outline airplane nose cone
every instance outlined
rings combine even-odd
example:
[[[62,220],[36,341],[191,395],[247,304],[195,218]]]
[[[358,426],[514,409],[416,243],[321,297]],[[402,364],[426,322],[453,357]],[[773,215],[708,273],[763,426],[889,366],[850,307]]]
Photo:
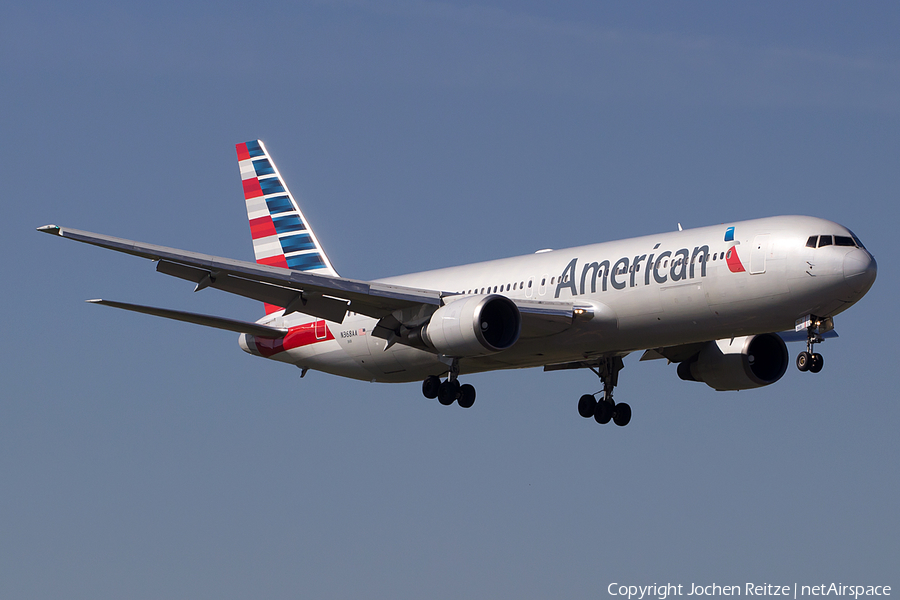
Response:
[[[845,256],[843,264],[843,271],[845,282],[855,294],[864,295],[875,281],[877,270],[877,265],[875,260],[867,251],[860,249],[856,249]]]

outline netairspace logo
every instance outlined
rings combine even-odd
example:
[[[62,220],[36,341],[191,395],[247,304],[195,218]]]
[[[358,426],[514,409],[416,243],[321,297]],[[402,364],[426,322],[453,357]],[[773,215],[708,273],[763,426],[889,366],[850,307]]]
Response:
[[[862,596],[891,596],[891,587],[882,585],[846,585],[839,583],[812,585],[786,585],[746,583],[742,585],[723,585],[715,583],[705,585],[692,583],[688,586],[676,584],[627,585],[614,582],[607,587],[608,594],[612,596],[621,596],[630,600],[640,600],[652,598],[663,600],[671,596],[780,596],[791,597],[795,600],[801,597],[826,596],[835,596],[852,597],[856,600]]]

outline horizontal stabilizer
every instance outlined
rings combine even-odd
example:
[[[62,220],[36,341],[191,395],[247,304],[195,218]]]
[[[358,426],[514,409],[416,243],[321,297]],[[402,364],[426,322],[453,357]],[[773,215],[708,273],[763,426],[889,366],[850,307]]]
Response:
[[[87,300],[88,303],[103,305],[165,318],[241,333],[244,333],[263,338],[279,338],[284,336],[288,333],[288,329],[271,327],[254,323],[194,313],[146,306],[99,299]]]

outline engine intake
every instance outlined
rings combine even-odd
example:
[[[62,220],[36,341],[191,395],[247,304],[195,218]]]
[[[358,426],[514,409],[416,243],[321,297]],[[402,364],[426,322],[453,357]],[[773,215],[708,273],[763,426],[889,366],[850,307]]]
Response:
[[[785,344],[781,337],[776,334],[764,334],[707,342],[696,357],[678,364],[678,374],[681,379],[702,382],[719,391],[750,389],[769,385],[779,380],[785,374],[789,361],[789,355]]]
[[[474,357],[495,353],[509,348],[518,340],[521,328],[521,317],[517,307],[510,299],[499,295],[488,295],[465,298],[450,302],[436,311],[421,330],[421,339],[429,347],[442,354],[453,357]]]

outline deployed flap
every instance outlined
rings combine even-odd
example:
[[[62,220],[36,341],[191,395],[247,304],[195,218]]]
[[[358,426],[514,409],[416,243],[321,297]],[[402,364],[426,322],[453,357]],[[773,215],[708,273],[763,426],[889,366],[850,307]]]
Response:
[[[441,305],[441,293],[437,291],[313,274],[191,252],[83,231],[48,225],[37,229],[43,232],[85,243],[153,260],[160,260],[204,271],[210,278],[210,282],[198,281],[199,287],[218,287],[211,281],[225,275],[248,282],[267,284],[287,289],[296,294],[301,292],[350,302],[343,308],[340,318],[329,319],[338,322],[343,321],[343,311],[348,309],[375,318],[380,318],[398,309],[423,305]],[[250,297],[251,291],[251,285],[240,289]],[[182,277],[194,281],[193,277]],[[233,294],[239,291],[229,289]]]
[[[563,370],[585,369],[593,369],[591,370],[603,369],[604,357],[592,358],[581,361],[577,361],[544,365],[543,370],[547,372]],[[623,357],[629,353],[619,354],[617,353],[610,356],[618,362],[618,369],[624,368]]]
[[[694,343],[646,350],[640,360],[643,361],[665,359],[671,362],[681,362],[689,359],[699,353],[707,342]]]
[[[272,305],[286,308],[285,314],[292,312],[299,312],[334,322],[342,322],[347,310],[348,300],[331,298],[314,292],[298,292],[297,290],[233,276],[226,273],[213,273],[209,271],[161,260],[157,264],[157,272],[173,276],[197,283],[197,290],[209,287],[260,301]]]
[[[807,330],[802,330],[800,331],[784,331],[777,334],[786,342],[806,342],[808,337]],[[837,333],[834,329],[832,329],[818,335],[825,339],[830,339],[839,337]]]
[[[254,323],[201,314],[119,302],[99,299],[87,300],[88,303],[108,306],[145,314],[222,329],[239,333],[244,333],[264,338],[279,338],[284,336],[288,333],[288,329],[271,327]]]

